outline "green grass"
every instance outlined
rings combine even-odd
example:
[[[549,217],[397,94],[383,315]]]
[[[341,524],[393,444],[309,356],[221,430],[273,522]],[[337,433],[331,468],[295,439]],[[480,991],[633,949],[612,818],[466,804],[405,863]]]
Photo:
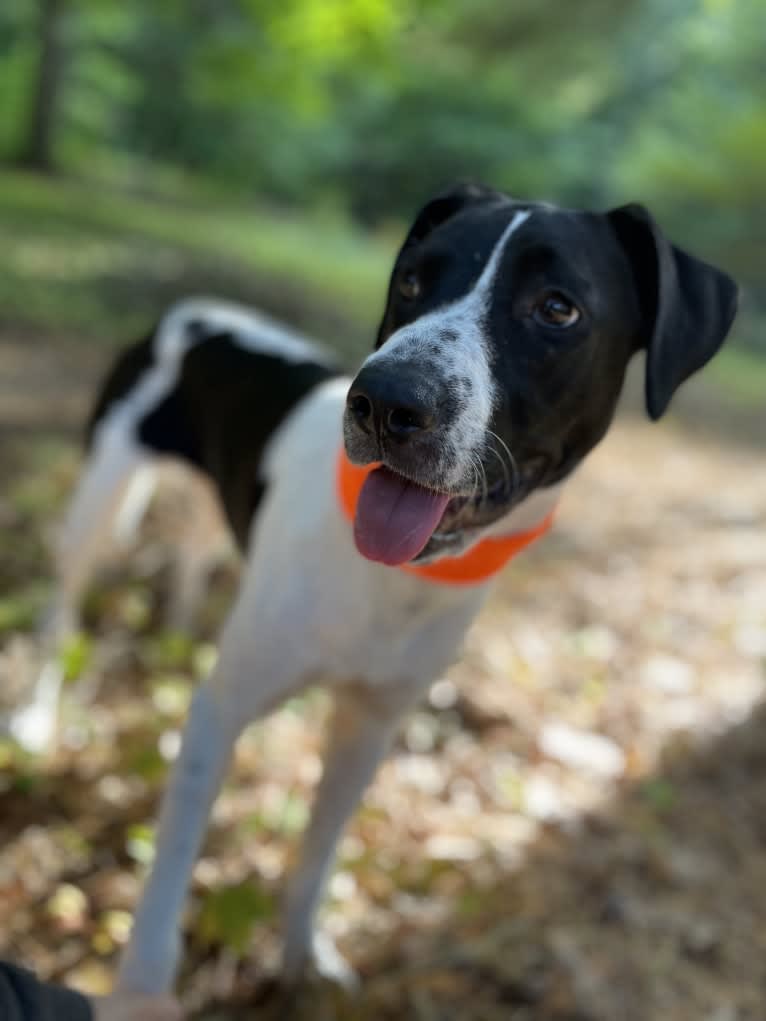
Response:
[[[87,182],[45,178],[7,171],[0,173],[0,233],[6,241],[0,248],[0,322],[89,337],[112,337],[117,322],[121,340],[148,324],[167,301],[187,292],[213,292],[256,302],[278,315],[325,334],[324,339],[347,351],[368,348],[381,307],[395,240],[374,238],[354,230],[337,216],[316,214],[302,217],[230,200],[183,194],[172,201],[132,195]]]
[[[710,377],[726,395],[738,406],[762,410],[766,407],[766,358],[761,357],[742,347],[729,346],[712,362],[709,369]]]
[[[4,170],[0,178],[0,325],[123,344],[145,330],[171,300],[193,293],[210,293],[251,302],[315,335],[353,359],[370,348],[382,306],[397,236],[363,234],[337,213],[290,214],[214,192],[181,179],[172,183],[159,176],[162,192],[153,197],[113,189],[102,182],[47,178]],[[763,406],[766,389],[766,360],[732,344],[713,363],[708,373],[726,400],[743,407]]]

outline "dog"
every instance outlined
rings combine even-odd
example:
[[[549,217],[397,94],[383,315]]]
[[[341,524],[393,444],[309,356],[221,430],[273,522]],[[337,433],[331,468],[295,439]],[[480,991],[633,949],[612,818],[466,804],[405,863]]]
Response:
[[[374,350],[352,380],[315,343],[252,312],[218,302],[191,299],[171,309],[150,337],[121,356],[92,416],[90,459],[70,514],[71,556],[111,511],[114,494],[143,463],[156,456],[180,458],[211,479],[245,561],[240,589],[222,632],[214,674],[197,690],[160,814],[155,859],[119,969],[118,985],[127,990],[159,994],[173,983],[179,952],[179,918],[211,808],[242,729],[312,683],[325,684],[334,700],[322,775],[299,861],[287,889],[282,969],[285,980],[297,980],[310,963],[342,979],[350,974],[329,940],[315,929],[314,918],[339,837],[388,748],[403,715],[458,656],[463,636],[487,596],[493,578],[514,553],[547,531],[565,482],[609,429],[631,357],[644,350],[647,411],[652,420],[662,416],[677,388],[719,350],[734,319],[738,288],[728,276],[671,244],[643,206],[631,205],[598,214],[517,200],[481,185],[463,185],[435,197],[419,212],[396,258]]]

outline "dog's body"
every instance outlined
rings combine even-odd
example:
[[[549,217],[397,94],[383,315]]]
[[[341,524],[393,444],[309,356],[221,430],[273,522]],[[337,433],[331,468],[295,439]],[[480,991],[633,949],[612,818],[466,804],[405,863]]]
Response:
[[[238,598],[223,632],[216,672],[194,698],[183,746],[162,810],[155,865],[120,973],[123,987],[157,993],[171,983],[177,959],[177,922],[211,807],[241,729],[302,688],[317,681],[332,689],[335,705],[316,805],[287,900],[284,974],[295,978],[315,951],[322,966],[338,972],[340,961],[312,938],[314,914],[339,834],[384,754],[401,716],[452,661],[490,586],[489,576],[466,584],[444,584],[419,576],[413,567],[460,559],[488,540],[532,529],[551,513],[564,480],[608,429],[630,357],[647,348],[647,398],[651,417],[660,416],[677,386],[717,351],[734,316],[735,287],[724,275],[672,247],[638,206],[599,216],[516,202],[493,191],[465,187],[434,200],[420,213],[397,259],[377,347],[353,381],[340,375],[320,349],[256,316],[219,304],[188,302],[170,311],[151,338],[126,355],[111,377],[93,418],[91,463],[70,516],[70,545],[83,540],[120,483],[155,452],[184,458],[212,479],[247,561]],[[359,494],[353,527],[339,506],[337,471],[344,444],[352,463],[375,466]]]

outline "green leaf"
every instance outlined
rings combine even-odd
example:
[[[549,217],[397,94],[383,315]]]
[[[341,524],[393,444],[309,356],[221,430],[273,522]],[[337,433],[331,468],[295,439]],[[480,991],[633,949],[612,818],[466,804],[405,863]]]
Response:
[[[70,683],[80,678],[91,662],[93,650],[92,642],[86,635],[79,633],[67,639],[59,652],[58,658],[65,683]]]
[[[10,633],[16,631],[30,630],[34,625],[41,603],[34,593],[23,591],[0,599],[0,634]]]
[[[247,881],[214,890],[204,898],[197,925],[198,936],[207,944],[222,943],[240,955],[247,950],[255,923],[272,918],[274,911],[273,897],[252,883]]]
[[[147,866],[153,861],[155,852],[155,833],[154,828],[145,824],[135,824],[128,828],[126,840],[126,849],[129,856],[140,864]]]
[[[159,635],[148,643],[148,651],[152,667],[155,669],[172,671],[185,669],[192,663],[195,651],[195,644],[189,636],[180,632],[168,631]]]
[[[642,787],[642,792],[646,800],[653,809],[660,814],[666,814],[673,809],[677,801],[677,791],[671,782],[662,778],[656,778],[646,782]]]

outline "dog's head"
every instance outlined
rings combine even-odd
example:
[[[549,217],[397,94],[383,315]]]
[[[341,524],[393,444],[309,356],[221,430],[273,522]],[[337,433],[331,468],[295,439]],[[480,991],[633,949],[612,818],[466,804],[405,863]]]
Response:
[[[644,208],[633,204],[600,214],[518,201],[480,186],[463,186],[429,202],[419,213],[396,259],[375,352],[364,362],[349,391],[344,427],[347,454],[354,463],[383,462],[365,486],[357,515],[357,538],[364,553],[389,564],[458,553],[535,491],[561,482],[604,435],[611,421],[630,357],[641,348],[646,350],[646,397],[649,416],[660,418],[680,384],[716,354],[735,315],[737,290],[731,278],[670,244]]]

